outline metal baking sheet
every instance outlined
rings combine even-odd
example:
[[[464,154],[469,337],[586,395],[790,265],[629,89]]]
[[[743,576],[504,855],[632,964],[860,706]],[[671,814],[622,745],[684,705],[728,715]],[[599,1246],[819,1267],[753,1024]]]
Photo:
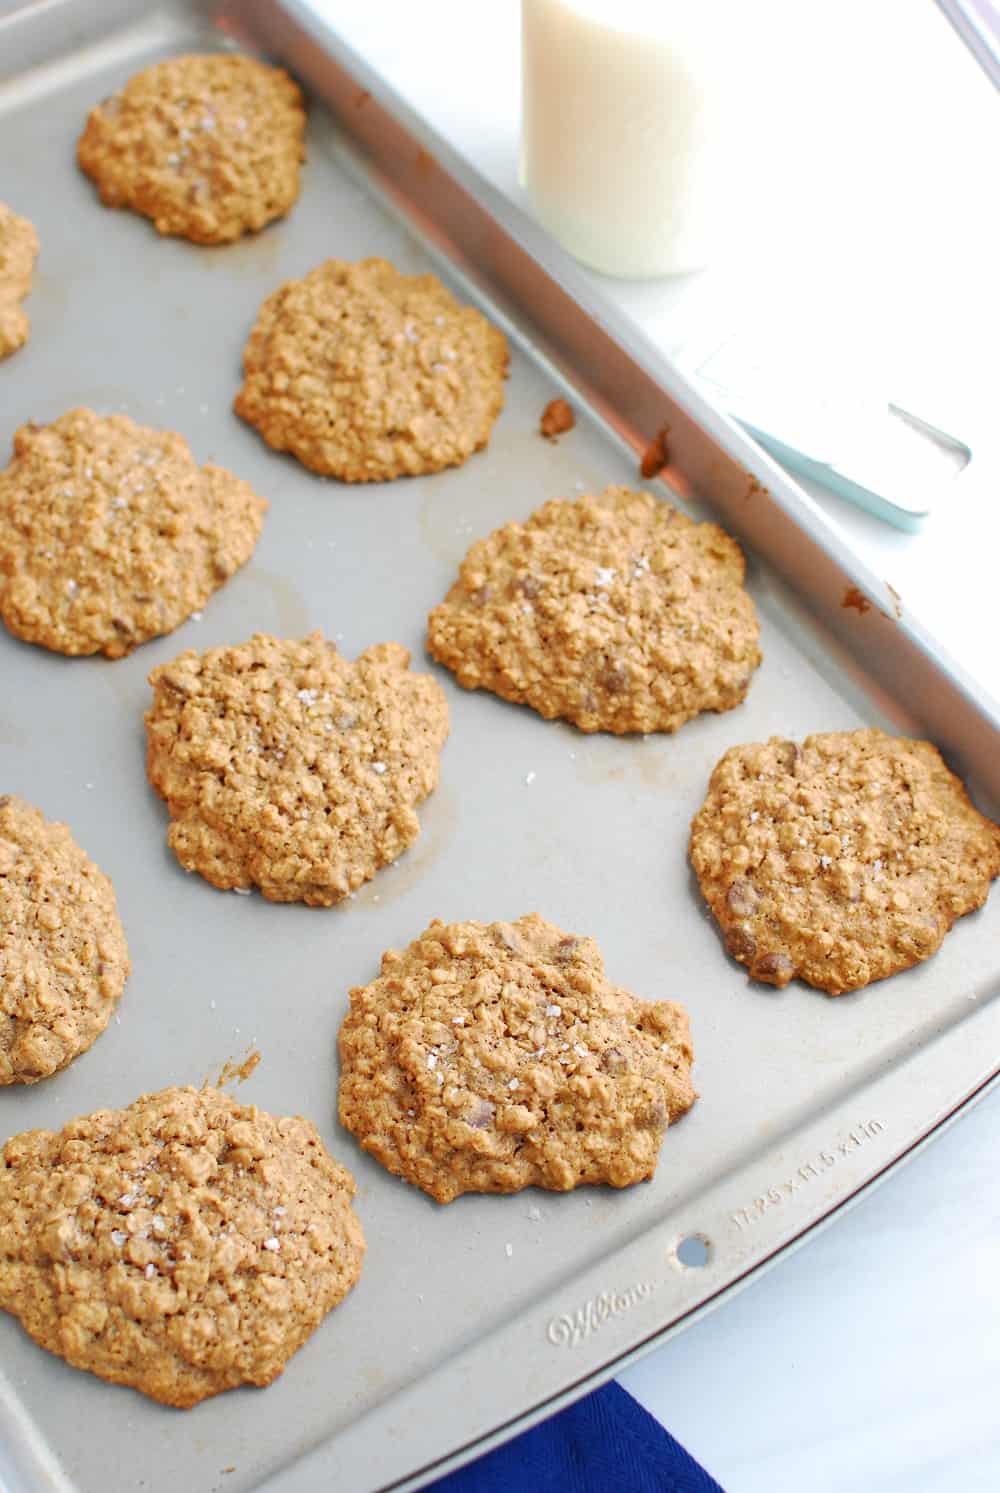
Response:
[[[158,238],[144,219],[104,210],[74,164],[73,145],[88,107],[151,59],[222,42],[216,12],[176,2],[136,23],[134,6],[53,0],[0,20],[0,196],[36,222],[42,243],[27,347],[0,368],[0,448],[24,420],[47,421],[79,403],[181,431],[197,453],[245,476],[272,504],[255,557],[194,620],[122,661],[67,660],[0,635],[0,783],[63,820],[114,881],[135,967],[116,1018],[89,1053],[46,1084],[0,1091],[0,1139],[174,1083],[199,1082],[257,1046],[263,1062],[239,1096],[276,1112],[306,1113],[356,1177],[369,1250],[361,1282],[267,1391],[234,1390],[184,1415],[75,1371],[33,1346],[11,1317],[0,1318],[0,1490],[143,1488],[145,1492],[410,1488],[550,1410],[721,1299],[905,1156],[996,1077],[1000,1029],[1000,896],[960,923],[928,964],[836,1002],[799,985],[780,992],[752,984],[724,954],[686,865],[686,831],[718,755],[738,741],[873,723],[932,736],[970,778],[984,810],[1000,802],[998,710],[945,660],[887,587],[856,565],[811,502],[639,338],[589,302],[572,265],[434,139],[301,5],[230,3],[220,27],[285,59],[315,91],[302,198],[289,219],[236,246],[209,250]],[[742,708],[688,724],[675,737],[591,738],[443,679],[453,719],[439,788],[421,810],[422,834],[412,851],[339,908],[318,910],[223,894],[181,872],[165,847],[166,814],[144,779],[142,721],[149,669],[183,649],[320,627],[350,655],[383,638],[403,641],[423,668],[424,621],[472,538],[552,497],[636,480],[636,452],[665,424],[670,434],[669,486],[695,516],[716,516],[744,538],[766,659]],[[373,978],[383,948],[404,945],[432,918],[512,918],[530,909],[600,940],[612,978],[648,997],[680,997],[691,1011],[700,1102],[666,1138],[656,1180],[630,1190],[462,1198],[443,1209],[369,1160],[336,1124],[336,1036],[351,985]],[[436,477],[356,489],[321,480],[272,452],[230,412],[245,336],[264,296],[326,257],[380,253],[410,272],[432,266],[504,324],[514,344],[506,407],[486,452]],[[562,391],[576,404],[578,428],[554,445],[536,433],[542,406]],[[703,1265],[684,1265],[676,1246],[691,1235],[705,1241]]]

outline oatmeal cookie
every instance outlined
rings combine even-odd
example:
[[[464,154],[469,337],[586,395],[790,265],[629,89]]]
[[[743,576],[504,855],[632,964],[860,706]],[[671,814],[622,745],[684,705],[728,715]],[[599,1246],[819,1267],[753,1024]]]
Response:
[[[16,215],[8,206],[0,201],[0,359],[6,358],[28,340],[30,323],[20,304],[30,293],[34,262],[39,250],[38,238],[33,223]]]
[[[695,1096],[689,1075],[693,1058],[686,1014],[681,1006],[668,1001],[646,1002],[607,981],[597,943],[564,933],[534,913],[511,923],[433,923],[404,951],[384,954],[378,980],[350,992],[350,1010],[340,1032],[340,1120],[382,1165],[446,1204],[465,1191],[510,1193],[532,1185],[563,1192],[587,1182],[624,1187],[654,1175],[664,1131],[690,1108]]]
[[[91,111],[77,146],[78,165],[93,179],[106,206],[128,208],[151,219],[160,234],[183,237],[200,244],[226,243],[286,215],[298,198],[300,164],[304,157],[305,116],[301,92],[286,72],[241,55],[220,53],[177,57],[146,68]]]
[[[649,494],[611,486],[602,495],[549,501],[524,523],[510,523],[471,546],[449,595],[429,616],[428,650],[468,688],[485,688],[510,701],[528,704],[546,718],[564,717],[585,732],[670,732],[703,711],[725,711],[742,702],[760,658],[757,621],[752,601],[743,586],[744,560],[738,545],[714,523],[697,523]]]
[[[707,798],[692,823],[689,854],[704,896],[720,926],[729,952],[758,980],[782,987],[796,976],[833,996],[856,989],[928,958],[937,950],[955,920],[985,903],[991,879],[1000,874],[1000,828],[980,814],[932,745],[864,729],[812,735],[801,745],[779,738],[729,749],[711,775]]]
[[[329,1156],[315,1127],[302,1118],[275,1118],[214,1089],[168,1088],[118,1110],[104,1109],[70,1122],[61,1132],[34,1130],[12,1137],[0,1151],[0,1307],[14,1315],[39,1346],[113,1383],[128,1385],[167,1405],[183,1409],[240,1384],[268,1385],[359,1278],[364,1247],[361,1226],[352,1208],[353,1178]]]
[[[124,415],[103,417],[79,408],[46,426],[24,425],[14,433],[14,458],[0,476],[0,616],[14,635],[63,654],[122,657],[142,642],[175,629],[252,556],[267,505],[247,484],[218,466],[198,466],[182,436],[137,425]]]
[[[300,641],[281,641],[262,634],[241,645],[184,654],[150,674],[155,699],[146,716],[148,777],[168,805],[172,821],[167,839],[181,864],[223,889],[258,887],[267,899],[326,906],[344,898],[410,847],[420,830],[415,808],[437,786],[439,754],[448,733],[447,704],[441,687],[430,676],[408,672],[409,652],[395,642],[371,646],[353,664],[339,655],[334,644],[316,633]]]
[[[263,303],[244,352],[245,381],[233,407],[274,449],[292,452],[308,469],[349,482],[367,482],[435,472],[462,463],[485,444],[503,403],[502,385],[508,359],[506,339],[474,308],[460,306],[434,275],[404,276],[385,259],[374,258],[354,263],[330,259],[302,279],[284,284]]]
[[[130,972],[129,957],[111,882],[74,841],[67,825],[46,820],[40,811],[17,797],[0,795],[0,1085],[30,1084],[57,1072],[90,1047],[108,1023]]]

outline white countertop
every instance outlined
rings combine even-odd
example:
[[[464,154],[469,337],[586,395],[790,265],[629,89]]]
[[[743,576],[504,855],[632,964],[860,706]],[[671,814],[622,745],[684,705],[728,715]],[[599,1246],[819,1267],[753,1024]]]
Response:
[[[883,360],[894,398],[966,439],[975,452],[969,473],[919,535],[898,533],[839,500],[811,489],[874,570],[892,585],[942,644],[1000,699],[1000,651],[993,599],[1000,532],[1000,467],[996,396],[1000,318],[995,283],[1000,237],[995,171],[1000,132],[1000,102],[928,0],[844,0],[836,7],[789,7],[788,0],[761,0],[760,90],[774,152],[758,160],[753,214],[736,216],[732,254],[706,275],[646,283],[591,279],[669,353],[691,334],[706,303],[754,304],[756,318],[794,303],[852,335],[863,358]],[[621,1380],[731,1493],[896,1493],[970,1493],[1000,1488],[1000,1097],[995,1092],[886,1183],[730,1302],[621,1375]],[[350,43],[494,184],[527,209],[517,178],[519,62],[517,1],[424,0],[420,7],[365,0],[314,0]],[[795,35],[797,67],[789,61],[788,38]]]

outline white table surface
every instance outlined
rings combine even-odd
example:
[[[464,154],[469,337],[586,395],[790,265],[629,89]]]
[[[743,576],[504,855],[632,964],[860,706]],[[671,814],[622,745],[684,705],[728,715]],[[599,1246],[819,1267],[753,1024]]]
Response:
[[[707,307],[754,308],[754,318],[800,313],[851,338],[866,366],[878,359],[896,399],[965,438],[976,452],[969,473],[919,535],[904,535],[811,488],[857,549],[958,659],[1000,699],[1000,634],[995,603],[1000,515],[998,390],[1000,207],[996,186],[1000,102],[928,0],[841,0],[832,8],[760,0],[760,55],[749,60],[757,103],[752,216],[734,211],[734,243],[704,275],[641,283],[592,276],[595,285],[669,352],[698,332]],[[1000,1091],[991,1095],[886,1183],[730,1302],[622,1374],[623,1383],[731,1493],[974,1493],[1000,1490]],[[530,210],[518,181],[519,33],[517,0],[423,0],[419,7],[385,0],[313,0],[351,44],[497,187]]]

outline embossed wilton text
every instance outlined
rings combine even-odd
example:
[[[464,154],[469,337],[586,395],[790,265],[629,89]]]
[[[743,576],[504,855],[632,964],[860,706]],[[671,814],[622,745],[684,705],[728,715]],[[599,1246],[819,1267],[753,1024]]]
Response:
[[[564,1314],[551,1318],[547,1325],[546,1334],[549,1341],[556,1346],[574,1347],[599,1329],[609,1317],[622,1314],[653,1293],[655,1282],[640,1282],[620,1292],[604,1292],[588,1301],[573,1314]]]

